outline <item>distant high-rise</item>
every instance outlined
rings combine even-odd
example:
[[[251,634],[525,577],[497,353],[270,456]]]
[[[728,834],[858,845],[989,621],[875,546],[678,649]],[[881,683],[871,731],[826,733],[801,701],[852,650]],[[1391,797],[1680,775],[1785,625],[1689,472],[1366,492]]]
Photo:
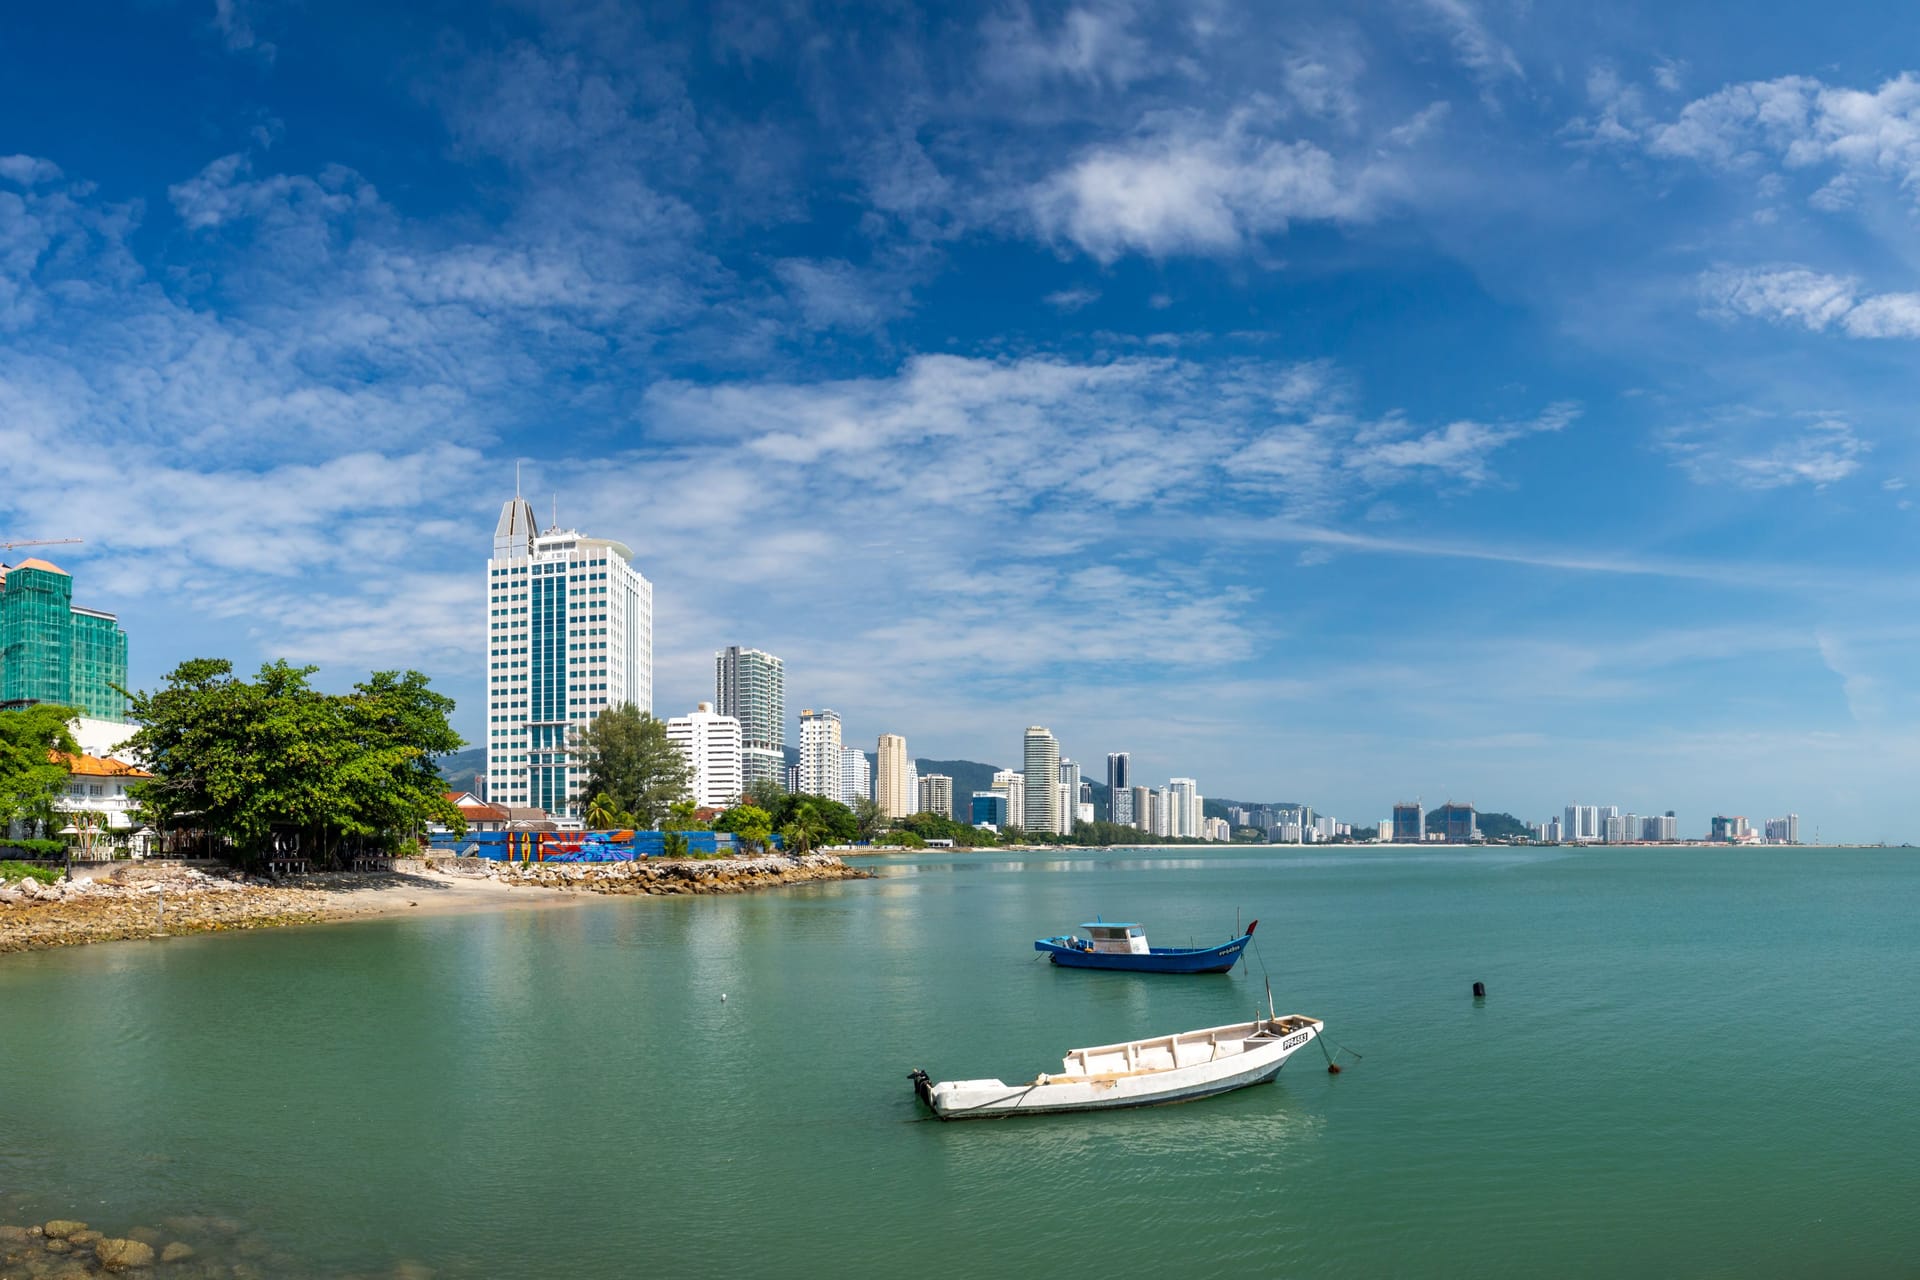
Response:
[[[1447,843],[1469,843],[1478,839],[1477,819],[1473,805],[1460,805],[1449,801],[1437,811],[1435,829]]]
[[[1152,793],[1148,787],[1136,785],[1129,789],[1129,798],[1130,824],[1136,829],[1147,833],[1153,830],[1150,811]]]
[[[1115,752],[1107,755],[1107,783],[1109,790],[1109,820],[1115,824],[1128,825],[1133,822],[1132,791],[1130,757],[1129,752]]]
[[[734,717],[716,714],[711,704],[702,702],[691,715],[666,720],[667,737],[681,750],[693,771],[693,799],[702,807],[726,808],[738,803],[743,790],[741,774],[742,750],[741,726]]]
[[[1070,835],[1074,825],[1080,791],[1081,776],[1078,763],[1070,759],[1062,759],[1059,764],[1059,778],[1063,788],[1057,803],[1057,823],[1056,830],[1059,834]]]
[[[801,742],[798,775],[799,791],[804,794],[816,795],[836,800],[843,800],[841,723],[838,714],[831,710],[803,709],[800,715]]]
[[[1018,824],[1011,821],[1008,815],[1007,793],[1001,789],[972,793],[970,808],[970,823],[975,826],[986,825],[998,830]]]
[[[1603,835],[1601,824],[1601,807],[1590,805],[1570,805],[1565,808],[1563,826],[1563,839],[1568,842],[1587,842],[1600,840]]]
[[[1417,844],[1425,841],[1424,811],[1420,800],[1408,803],[1395,803],[1392,813],[1392,830],[1394,844]]]
[[[941,817],[951,819],[956,818],[953,809],[953,779],[950,775],[926,774],[919,778],[919,797],[917,811],[935,814]]]
[[[870,763],[864,751],[855,746],[843,746],[841,750],[841,793],[838,798],[841,802],[850,806],[857,800],[872,799]]]
[[[1059,779],[1060,756],[1058,742],[1047,728],[1032,725],[1025,732],[1024,749],[1025,795],[1026,803],[1024,828],[1039,832],[1057,832],[1060,828],[1057,787]]]
[[[75,606],[71,602],[72,579],[67,572],[42,559],[30,558],[11,568],[0,563],[0,707],[19,708],[42,703],[71,707],[85,717],[119,723],[126,721],[126,698],[118,690],[127,686],[127,637],[112,614]]]
[[[732,646],[716,652],[715,711],[734,718],[741,724],[743,789],[763,780],[784,787],[785,747],[784,665],[780,658],[757,649]]]
[[[918,797],[914,792],[913,776],[914,768],[904,736],[896,734],[881,734],[878,739],[876,756],[874,797],[883,815],[891,819],[904,818],[916,812]]]
[[[488,791],[492,804],[537,807],[557,816],[578,818],[581,806],[577,790],[585,775],[576,754],[580,735],[603,711],[630,703],[645,713],[652,710],[652,585],[632,566],[632,551],[622,543],[554,526],[539,533],[531,505],[518,495],[503,504],[488,565]]]
[[[1169,835],[1182,838],[1200,838],[1203,813],[1202,799],[1195,780],[1191,778],[1175,778],[1170,780],[1168,790],[1171,798],[1168,819]]]
[[[1003,825],[1026,828],[1025,775],[1019,771],[1009,770],[998,770],[992,777],[991,788],[1004,794],[1007,798],[1006,815]]]

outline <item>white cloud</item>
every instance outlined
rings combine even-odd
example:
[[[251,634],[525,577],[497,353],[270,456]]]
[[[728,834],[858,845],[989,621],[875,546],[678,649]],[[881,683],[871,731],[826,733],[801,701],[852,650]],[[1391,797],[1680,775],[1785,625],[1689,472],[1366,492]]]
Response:
[[[45,159],[21,154],[0,156],[0,178],[23,187],[30,187],[59,179],[63,174],[58,166]]]
[[[982,71],[992,80],[1024,82],[1059,78],[1084,84],[1122,89],[1151,71],[1156,61],[1147,40],[1131,29],[1135,16],[1132,4],[1111,0],[1071,6],[1051,31],[1043,30],[1026,4],[1020,2],[983,23]]]
[[[1071,288],[1047,294],[1044,300],[1047,304],[1062,312],[1071,312],[1076,311],[1098,300],[1101,296],[1099,291],[1087,288]]]
[[[1920,198],[1920,78],[1905,72],[1868,91],[1832,86],[1814,77],[1792,76],[1734,84],[1687,104],[1671,123],[1650,123],[1638,131],[1648,151],[1657,156],[1689,159],[1722,168],[1744,168],[1776,163],[1787,172],[1828,168],[1839,170],[1809,197],[1814,207],[1831,212],[1855,205],[1859,180],[1879,176]]]
[[[1352,169],[1312,142],[1272,139],[1259,130],[1265,109],[1249,107],[1217,123],[1190,111],[1156,115],[1127,143],[1096,146],[1031,191],[1029,201],[1034,223],[1050,238],[1068,240],[1098,260],[1109,263],[1130,250],[1161,258],[1179,254],[1228,254],[1257,237],[1284,231],[1293,220],[1355,222],[1371,218],[1392,180],[1379,163]]]
[[[1753,268],[1717,268],[1702,274],[1699,284],[1711,312],[1797,324],[1816,332],[1836,328],[1854,338],[1920,338],[1920,293],[1864,294],[1856,278],[1830,275],[1799,266],[1772,266]]]
[[[1416,0],[1417,5],[1445,29],[1458,60],[1484,80],[1490,82],[1506,78],[1525,79],[1525,73],[1513,50],[1492,34],[1470,0]]]
[[[1857,473],[1872,445],[1858,436],[1849,422],[1831,417],[1780,420],[1758,415],[1738,415],[1671,431],[1662,445],[1698,484],[1768,490],[1804,484],[1820,490]]]

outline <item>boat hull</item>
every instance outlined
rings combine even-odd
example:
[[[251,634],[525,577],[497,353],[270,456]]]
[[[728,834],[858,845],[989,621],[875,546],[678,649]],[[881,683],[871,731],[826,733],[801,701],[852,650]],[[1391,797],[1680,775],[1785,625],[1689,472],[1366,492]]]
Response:
[[[1009,1085],[999,1080],[970,1080],[933,1083],[922,1071],[914,1074],[915,1089],[937,1118],[944,1120],[982,1119],[1120,1109],[1188,1102],[1274,1080],[1290,1057],[1321,1034],[1322,1022],[1296,1017],[1287,1020],[1292,1025],[1268,1035],[1256,1032],[1222,1057],[1168,1069],[1075,1076],[1044,1076],[1027,1085]],[[1279,1027],[1277,1023],[1249,1025]]]
[[[1217,947],[1186,949],[1156,948],[1144,953],[1092,951],[1067,945],[1053,939],[1035,940],[1035,950],[1048,955],[1053,963],[1062,967],[1171,974],[1196,974],[1227,973],[1237,963],[1251,936],[1245,935]]]

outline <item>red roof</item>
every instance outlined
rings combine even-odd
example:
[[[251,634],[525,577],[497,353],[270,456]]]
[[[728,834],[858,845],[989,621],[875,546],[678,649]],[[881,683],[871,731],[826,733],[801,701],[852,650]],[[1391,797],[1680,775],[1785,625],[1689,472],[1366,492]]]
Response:
[[[152,775],[134,766],[112,758],[102,758],[84,754],[69,754],[50,750],[48,759],[66,765],[70,774],[84,776],[148,778]]]

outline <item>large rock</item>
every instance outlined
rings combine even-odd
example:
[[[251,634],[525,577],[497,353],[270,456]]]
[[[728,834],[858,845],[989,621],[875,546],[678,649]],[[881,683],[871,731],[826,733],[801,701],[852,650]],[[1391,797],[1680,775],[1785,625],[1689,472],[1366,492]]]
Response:
[[[96,1256],[107,1271],[117,1271],[150,1266],[155,1262],[154,1248],[144,1242],[128,1239],[109,1239],[100,1240],[95,1247]]]
[[[69,1220],[52,1220],[43,1225],[42,1234],[49,1238],[64,1239],[76,1232],[85,1231],[87,1223]]]

